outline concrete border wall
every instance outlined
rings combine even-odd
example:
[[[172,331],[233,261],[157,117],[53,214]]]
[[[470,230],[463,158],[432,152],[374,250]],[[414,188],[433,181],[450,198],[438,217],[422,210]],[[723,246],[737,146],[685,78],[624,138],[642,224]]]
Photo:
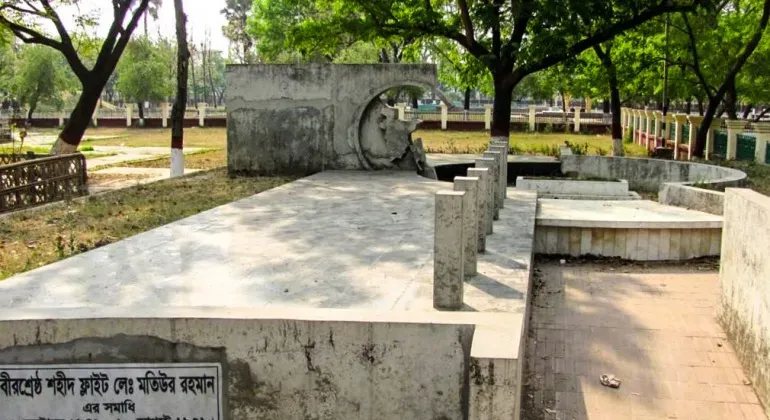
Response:
[[[721,294],[718,312],[718,318],[732,344],[745,371],[751,380],[758,397],[764,406],[767,415],[770,415],[770,197],[745,189],[727,189],[725,195],[724,222],[720,272]]]
[[[727,187],[740,187],[744,185],[747,177],[746,173],[735,169],[693,162],[643,158],[561,155],[562,173],[576,172],[582,175],[608,178],[627,179],[632,190],[659,193],[659,203],[682,207],[714,214],[722,214],[723,195],[717,191],[722,191]]]
[[[666,183],[661,186],[659,193],[658,200],[662,204],[681,207],[705,212],[717,215],[722,215],[724,207],[724,192],[694,187],[680,183]]]
[[[177,308],[66,308],[0,310],[0,364],[154,362],[222,361],[227,402],[226,418],[230,420],[274,419],[404,419],[468,419],[471,382],[478,370],[471,371],[471,346],[476,325],[522,325],[522,314],[451,312],[363,312],[346,310]],[[491,381],[512,385],[517,380],[516,361],[498,360],[515,366],[508,375],[499,369]],[[519,327],[505,336],[520,335]]]
[[[581,175],[628,180],[629,184],[632,189],[650,192],[658,192],[663,184],[670,183],[696,184],[721,191],[726,187],[743,186],[747,175],[739,170],[711,165],[691,162],[643,158],[589,156],[567,155],[561,157],[563,173],[576,172]]]

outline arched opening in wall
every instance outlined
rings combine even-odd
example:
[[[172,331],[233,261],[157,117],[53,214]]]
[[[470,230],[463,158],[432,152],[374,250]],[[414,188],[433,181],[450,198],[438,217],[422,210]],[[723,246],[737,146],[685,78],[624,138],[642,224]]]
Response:
[[[412,133],[420,126],[419,107],[415,108],[413,103],[401,110],[397,105],[404,102],[398,98],[413,97],[419,92],[423,92],[425,100],[434,96],[447,99],[436,87],[425,83],[407,81],[384,86],[371,90],[372,94],[357,116],[353,126],[357,128],[352,139],[364,167],[375,170],[384,169],[414,170],[429,177],[433,171],[428,167],[421,139],[414,139]],[[424,93],[434,91],[439,93],[429,96]]]

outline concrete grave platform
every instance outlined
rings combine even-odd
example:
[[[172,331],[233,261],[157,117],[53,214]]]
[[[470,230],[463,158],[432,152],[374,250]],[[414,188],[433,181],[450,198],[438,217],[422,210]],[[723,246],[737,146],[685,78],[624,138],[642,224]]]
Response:
[[[74,360],[113,362],[133,357],[129,347],[160,349],[142,357],[145,362],[168,362],[178,342],[185,349],[213,351],[225,364],[230,418],[235,420],[286,418],[518,418],[533,248],[537,194],[512,190],[478,261],[478,274],[465,282],[465,307],[458,312],[438,312],[432,306],[434,193],[453,186],[405,172],[355,172],[334,171],[321,173],[5,280],[0,287],[0,363],[70,363]]]
[[[432,310],[433,193],[453,188],[451,184],[429,180],[408,172],[326,172],[172,223],[113,244],[11,278],[0,283],[0,306],[7,308],[36,307],[184,306],[333,308],[377,310]],[[506,206],[489,239],[488,252],[479,259],[479,275],[466,286],[467,310],[523,312],[530,269],[536,195],[512,191],[509,196],[514,204]]]
[[[557,199],[540,199],[538,203],[535,249],[537,253],[576,256],[587,255],[617,257],[633,260],[683,260],[706,256],[716,256],[720,253],[722,217],[703,212],[665,205],[643,200],[620,201],[565,200]]]

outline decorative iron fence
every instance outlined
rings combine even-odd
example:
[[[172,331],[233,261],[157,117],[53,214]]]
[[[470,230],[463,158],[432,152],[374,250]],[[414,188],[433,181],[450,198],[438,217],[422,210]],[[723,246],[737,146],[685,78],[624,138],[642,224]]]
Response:
[[[69,155],[52,156],[26,160],[26,157],[20,157],[21,161],[0,166],[0,213],[28,208],[87,194],[86,184],[87,180],[86,160],[83,154],[77,153]],[[7,157],[8,162],[17,158]]]

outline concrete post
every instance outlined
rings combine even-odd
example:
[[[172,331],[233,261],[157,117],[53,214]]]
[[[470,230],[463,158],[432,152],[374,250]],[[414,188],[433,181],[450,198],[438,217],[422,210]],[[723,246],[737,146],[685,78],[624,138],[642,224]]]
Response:
[[[199,112],[199,127],[205,127],[205,120],[206,116],[207,104],[202,102],[197,104]]]
[[[478,194],[479,178],[471,177],[454,177],[454,191],[461,191],[465,192],[463,207],[463,231],[464,253],[464,273],[466,277],[474,276],[477,272],[478,234],[479,223],[478,212]]]
[[[492,113],[493,105],[489,104],[485,104],[484,107],[485,111],[484,116],[485,126],[485,130],[491,130],[492,118]]]
[[[396,105],[398,113],[398,119],[404,121],[402,120],[406,120],[405,112],[406,104],[404,103],[397,103]]]
[[[645,117],[645,145],[648,150],[650,149],[650,142],[651,144],[650,138],[652,134],[653,129],[652,124],[653,115],[653,111],[645,107],[644,113]]]
[[[508,172],[508,157],[510,150],[510,145],[508,137],[497,136],[490,139],[490,150],[501,151],[503,154],[501,164],[502,171],[501,174],[504,186],[503,191],[503,199],[507,198]],[[492,150],[492,146],[498,147]]]
[[[687,117],[689,125],[688,142],[688,151],[687,160],[692,160],[692,156],[694,148],[698,130],[704,117],[689,115]]]
[[[92,123],[94,127],[98,127],[98,122],[99,110],[100,108],[98,104],[97,106],[94,110],[94,111],[92,115]]]
[[[441,127],[442,131],[447,129],[448,115],[448,106],[442,102],[441,107]]]
[[[479,179],[477,193],[477,244],[477,252],[484,252],[486,247],[486,237],[488,229],[491,232],[493,221],[492,216],[488,209],[492,204],[487,202],[489,201],[488,188],[491,188],[490,181],[490,174],[488,168],[469,168],[467,172],[468,177]]]
[[[125,103],[126,115],[126,124],[127,128],[132,126],[133,108],[133,104],[129,103],[127,103],[126,105]]]
[[[735,160],[737,156],[737,136],[743,132],[744,122],[740,120],[729,120],[725,121],[726,125],[727,125],[728,135],[727,154],[726,159],[731,160]]]
[[[529,113],[528,117],[529,121],[529,131],[531,132],[535,132],[536,130],[536,109],[535,105],[529,105]]]
[[[488,151],[483,153],[481,157],[491,157],[497,159],[497,171],[498,173],[496,195],[496,206],[498,210],[504,208],[505,190],[507,183],[504,177],[504,163],[503,159],[505,158],[503,146],[490,146]]]
[[[687,115],[683,114],[675,114],[674,117],[675,130],[674,147],[674,151],[673,155],[675,160],[679,160],[679,146],[683,139],[683,126],[687,121]]]
[[[168,102],[163,102],[161,105],[162,123],[162,127],[167,129],[168,125],[169,111],[169,106],[170,106]]]
[[[581,129],[581,117],[580,108],[576,106],[574,116],[574,132],[579,133]]]
[[[655,117],[654,126],[654,138],[653,136],[655,147],[657,147],[658,143],[657,139],[662,136],[661,135],[661,131],[663,118],[663,114],[662,111],[654,111],[654,119]]]
[[[757,134],[756,138],[755,155],[755,160],[757,163],[764,164],[766,157],[767,144],[770,139],[770,122],[755,122],[754,125],[755,131]]]
[[[65,112],[63,111],[61,111],[59,115],[59,127],[63,127],[64,125],[65,116]]]
[[[488,211],[491,220],[497,220],[499,216],[499,209],[497,206],[497,197],[499,173],[498,172],[498,158],[495,156],[484,157],[475,159],[475,168],[485,168],[489,170],[489,178],[487,194]],[[487,234],[489,235],[493,233],[492,222],[487,227]]]
[[[439,191],[435,197],[434,265],[433,300],[434,308],[440,310],[459,310],[463,308],[464,288],[464,259],[463,222],[464,205],[466,193],[461,191]]]

